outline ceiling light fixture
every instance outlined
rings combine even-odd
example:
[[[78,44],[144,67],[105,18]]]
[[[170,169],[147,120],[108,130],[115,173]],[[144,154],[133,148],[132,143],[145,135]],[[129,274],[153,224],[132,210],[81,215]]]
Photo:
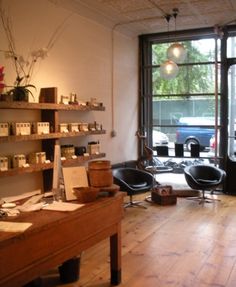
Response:
[[[167,80],[175,78],[177,76],[179,69],[176,63],[170,59],[165,60],[160,66],[160,75],[163,79],[167,79]],[[172,15],[168,14],[164,16],[167,22],[168,26],[168,33],[169,31],[169,23],[171,16]]]
[[[178,73],[179,69],[176,63],[170,60],[167,60],[161,64],[160,69],[160,74],[162,78],[167,79],[172,79],[176,77]]]
[[[174,61],[176,63],[181,63],[185,60],[187,52],[183,45],[179,43],[173,43],[167,50],[167,58],[170,60]],[[178,8],[174,8],[173,11],[173,16],[175,20],[175,32],[176,30],[176,19],[179,12]]]

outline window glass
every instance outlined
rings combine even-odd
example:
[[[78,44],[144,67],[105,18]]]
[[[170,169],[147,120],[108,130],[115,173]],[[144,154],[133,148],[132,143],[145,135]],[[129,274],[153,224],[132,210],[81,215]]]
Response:
[[[153,91],[152,91],[154,95],[175,94],[185,94],[190,95],[188,94],[205,93],[214,93],[215,87],[215,64],[203,64],[199,65],[195,64],[194,65],[180,66],[179,64],[179,72],[175,79],[167,80],[161,78],[160,73],[160,68],[152,68],[152,85]]]
[[[177,41],[185,47],[187,54],[187,58],[181,63],[177,63],[178,67],[178,73],[176,77],[168,80],[162,78],[160,72],[160,67],[163,62],[167,60],[167,49],[173,43],[151,43],[151,55],[146,55],[146,59],[152,59],[150,66],[148,60],[142,68],[144,84],[142,90],[143,102],[146,98],[146,105],[144,105],[143,122],[148,131],[148,143],[154,147],[160,145],[168,145],[171,157],[174,153],[175,144],[183,145],[184,149],[185,156],[189,156],[191,144],[196,143],[200,145],[203,158],[208,156],[208,152],[211,151],[211,143],[215,133],[215,128],[219,131],[221,126],[215,127],[216,103],[215,97],[216,91],[216,66],[218,69],[218,111],[220,111],[220,81],[220,40],[215,40],[214,36],[210,39],[206,39],[186,41]],[[153,134],[152,143],[149,134]],[[217,57],[218,66],[214,63]],[[149,48],[145,51],[149,53]]]
[[[158,146],[164,146],[168,147],[168,156],[175,156],[180,157],[185,156],[189,157],[191,152],[191,144],[199,144],[199,151],[201,152],[201,156],[203,156],[206,158],[214,156],[214,135],[215,133],[214,126],[210,127],[206,126],[197,126],[189,127],[191,126],[168,127],[155,127],[154,125],[152,133],[152,142],[153,150],[158,152],[157,150]],[[182,155],[176,155],[177,149],[182,149]],[[192,137],[188,137],[189,134]]]
[[[235,137],[236,125],[236,65],[234,65],[230,67],[228,74],[228,85],[229,109],[229,121],[228,132],[229,136],[228,141],[228,155],[235,158],[236,148],[236,141]]]
[[[187,52],[187,57],[185,61],[185,63],[193,63],[210,62],[215,61],[215,40],[213,39],[200,39],[202,40],[197,40],[178,42],[180,43],[184,46]],[[163,43],[159,44],[153,44],[152,47],[152,64],[155,65],[159,65],[166,60],[166,52],[168,48],[172,43]]]
[[[229,37],[227,40],[227,57],[229,58],[236,57],[236,37]]]
[[[191,97],[187,98],[185,97],[181,97],[169,99],[155,99],[153,102],[153,125],[176,125],[181,124],[192,125],[214,125],[215,105],[215,100],[214,96],[205,98],[203,97]],[[179,122],[182,117],[185,121],[182,120],[180,124]],[[211,122],[209,118],[213,119]]]

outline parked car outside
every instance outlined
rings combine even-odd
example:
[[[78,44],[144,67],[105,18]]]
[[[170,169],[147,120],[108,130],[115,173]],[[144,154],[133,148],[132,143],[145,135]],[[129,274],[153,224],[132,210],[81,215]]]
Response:
[[[153,147],[154,147],[158,145],[168,145],[169,141],[169,139],[167,135],[159,131],[155,130],[154,129],[152,135],[153,143]]]
[[[209,147],[209,143],[211,138],[214,133],[214,118],[212,117],[183,117],[179,119],[179,123],[177,124],[181,125],[176,129],[176,143],[185,144],[186,148],[189,152],[191,149],[191,144],[199,144],[202,151],[207,147]],[[201,127],[204,126],[212,126],[212,128],[208,127]]]
[[[208,153],[209,158],[210,157],[214,157],[215,155],[216,144],[215,141],[215,135],[213,135],[210,140],[209,145],[210,149]],[[236,154],[236,140],[234,140],[233,148],[233,152],[232,152],[235,156]],[[219,133],[218,136],[218,140],[217,144],[219,145]]]

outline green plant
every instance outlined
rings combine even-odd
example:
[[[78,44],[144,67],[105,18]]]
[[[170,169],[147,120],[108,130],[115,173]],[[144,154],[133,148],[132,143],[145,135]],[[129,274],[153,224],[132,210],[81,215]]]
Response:
[[[9,90],[6,94],[10,96],[14,101],[28,101],[29,95],[30,95],[34,98],[32,91],[31,92],[30,88],[35,88],[35,89],[37,88],[33,85],[27,84],[29,85],[20,86],[16,86]]]

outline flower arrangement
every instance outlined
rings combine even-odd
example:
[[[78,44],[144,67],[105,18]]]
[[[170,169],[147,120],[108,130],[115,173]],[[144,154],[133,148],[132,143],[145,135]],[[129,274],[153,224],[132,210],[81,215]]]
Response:
[[[0,50],[0,52],[3,52],[6,58],[11,60],[16,73],[16,79],[13,86],[8,86],[3,83],[3,78],[0,82],[0,89],[5,87],[10,88],[6,94],[10,96],[15,100],[28,100],[29,93],[34,99],[31,89],[32,88],[36,89],[36,87],[31,84],[32,77],[36,63],[44,59],[48,56],[48,52],[52,49],[58,37],[65,22],[70,16],[68,17],[60,24],[52,35],[46,47],[31,51],[26,59],[23,55],[18,54],[17,51],[12,31],[12,26],[10,17],[6,13],[4,9],[3,10],[2,0],[0,0],[0,23],[2,24],[8,44],[8,50]],[[1,70],[0,72],[0,80],[1,78]]]

